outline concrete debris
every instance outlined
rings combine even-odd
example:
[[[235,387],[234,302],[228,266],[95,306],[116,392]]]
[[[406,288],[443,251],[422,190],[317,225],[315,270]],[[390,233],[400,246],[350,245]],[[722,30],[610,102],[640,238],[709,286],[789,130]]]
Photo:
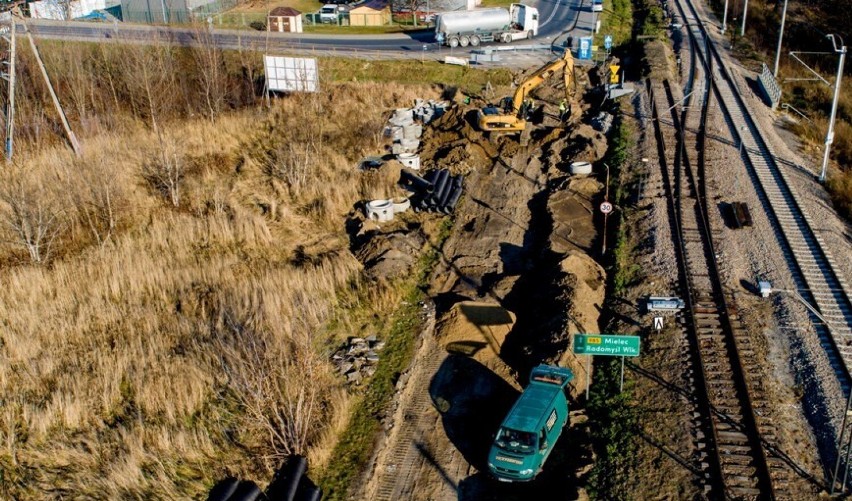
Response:
[[[400,184],[416,194],[412,198],[412,205],[416,212],[422,211],[439,212],[450,215],[454,210],[463,193],[463,188],[464,177],[461,175],[453,176],[448,169],[435,169],[428,172],[425,177],[421,177],[408,170],[402,169],[401,174]]]
[[[592,118],[591,123],[592,127],[596,130],[606,135],[612,127],[613,121],[613,115],[609,113],[602,111],[596,117]]]
[[[449,103],[442,101],[417,99],[413,108],[402,108],[396,109],[388,121],[389,125],[385,128],[384,135],[394,140],[391,148],[394,155],[399,155],[418,152],[420,144],[420,138],[423,132],[423,125],[428,123],[444,114],[445,110],[449,107]],[[414,121],[421,121],[420,125]]]
[[[384,342],[376,340],[376,336],[372,335],[365,338],[352,337],[348,340],[346,344],[335,352],[331,359],[337,370],[341,375],[345,376],[348,384],[360,385],[364,379],[368,378],[375,374],[376,366],[380,359],[378,354],[384,347]]]
[[[440,117],[444,114],[450,103],[443,101],[428,100],[428,101],[417,99],[414,107],[412,110],[415,118],[419,120],[424,124],[428,124],[432,121]]]

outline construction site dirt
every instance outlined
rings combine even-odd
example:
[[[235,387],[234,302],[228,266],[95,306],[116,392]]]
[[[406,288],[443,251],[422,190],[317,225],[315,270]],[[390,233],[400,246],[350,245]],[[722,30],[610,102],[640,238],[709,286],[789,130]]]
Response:
[[[500,423],[519,394],[532,367],[539,363],[556,363],[572,369],[576,375],[571,388],[573,410],[586,385],[585,364],[569,352],[570,335],[575,332],[597,332],[606,274],[595,260],[599,243],[599,216],[593,208],[603,199],[603,184],[592,177],[568,176],[568,166],[573,160],[596,161],[606,152],[606,138],[590,127],[578,122],[564,126],[558,119],[558,92],[551,87],[539,94],[540,117],[525,146],[517,137],[494,135],[487,137],[475,128],[476,110],[473,106],[456,106],[424,130],[420,155],[424,169],[441,168],[465,176],[465,196],[455,213],[452,231],[438,252],[440,260],[430,282],[426,321],[413,362],[398,384],[397,394],[371,468],[353,499],[413,499],[520,499],[547,494],[549,499],[585,499],[580,480],[590,469],[594,460],[582,412],[572,411],[569,424],[539,476],[531,483],[503,484],[488,475],[487,454]]]

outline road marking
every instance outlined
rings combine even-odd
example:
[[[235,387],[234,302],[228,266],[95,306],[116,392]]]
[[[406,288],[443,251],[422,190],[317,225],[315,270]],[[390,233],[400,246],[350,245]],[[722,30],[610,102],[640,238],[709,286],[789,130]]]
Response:
[[[561,4],[562,0],[557,0],[556,5],[551,12],[550,16],[543,23],[539,24],[539,29],[540,29],[549,23],[552,19],[557,11],[560,4]],[[581,1],[580,3],[582,7],[582,0]]]

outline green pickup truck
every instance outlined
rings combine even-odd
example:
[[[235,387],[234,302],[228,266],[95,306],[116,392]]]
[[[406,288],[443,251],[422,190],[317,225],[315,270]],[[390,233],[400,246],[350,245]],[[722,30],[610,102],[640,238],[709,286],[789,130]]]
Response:
[[[568,420],[568,408],[566,387],[573,378],[573,374],[569,369],[544,365],[539,365],[533,369],[530,378],[530,383],[509,412],[498,431],[488,457],[488,464],[491,474],[500,481],[510,482],[519,481],[530,481],[540,472]]]

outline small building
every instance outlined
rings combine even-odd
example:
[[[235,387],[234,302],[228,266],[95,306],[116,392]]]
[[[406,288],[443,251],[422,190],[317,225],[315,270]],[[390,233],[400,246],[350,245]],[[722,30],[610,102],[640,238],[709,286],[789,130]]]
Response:
[[[291,7],[276,7],[269,12],[268,16],[267,29],[272,32],[299,33],[303,32],[301,13],[297,10]]]
[[[350,26],[382,26],[391,24],[391,13],[389,4],[384,0],[370,0],[354,8],[350,12]]]

